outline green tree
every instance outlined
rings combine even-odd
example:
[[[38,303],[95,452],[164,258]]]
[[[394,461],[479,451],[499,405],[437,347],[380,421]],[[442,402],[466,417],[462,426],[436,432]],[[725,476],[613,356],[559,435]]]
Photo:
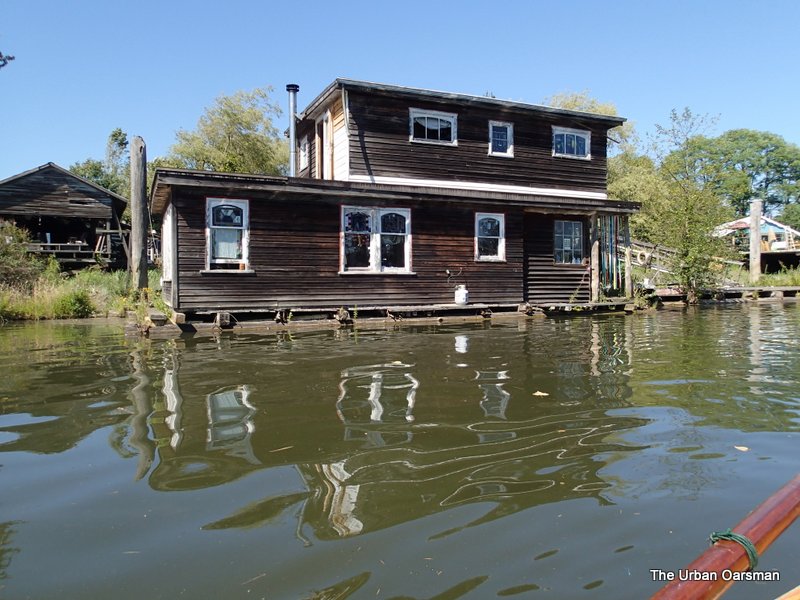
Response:
[[[732,216],[715,189],[697,175],[692,151],[694,141],[708,129],[712,121],[708,116],[695,115],[687,108],[680,113],[672,110],[668,126],[656,126],[654,149],[658,163],[658,172],[663,181],[662,187],[646,208],[655,227],[651,230],[652,241],[675,250],[670,269],[687,295],[687,301],[693,304],[697,300],[699,290],[715,285],[718,274],[714,267],[714,258],[725,256],[726,248],[723,240],[712,235],[714,228]]]
[[[542,100],[544,105],[570,110],[610,116],[619,116],[617,108],[612,102],[601,102],[591,96],[588,90],[577,92],[564,92],[555,94]],[[609,130],[608,137],[612,143],[609,147],[609,155],[628,150],[638,142],[634,124],[628,121],[622,125]]]
[[[751,200],[758,198],[763,199],[765,211],[770,211],[800,200],[800,147],[787,142],[780,136],[773,133],[743,129],[728,131],[715,138],[701,136],[694,139],[686,146],[686,158],[693,163],[692,171],[694,176],[711,186],[740,217],[748,214]]]
[[[800,231],[800,204],[796,203],[792,203],[785,206],[781,214],[776,218],[781,222],[795,229]]]
[[[27,244],[31,241],[29,232],[9,222],[2,222],[0,226],[0,287],[8,286],[29,291],[45,267],[45,263],[40,259],[33,256],[27,251]]]
[[[220,96],[199,120],[195,131],[179,130],[176,135],[177,140],[170,150],[168,162],[182,167],[203,170],[280,175],[288,171],[288,143],[273,124],[273,119],[281,114],[280,108],[270,100],[271,88],[258,88],[249,92],[240,91],[230,96]]]
[[[130,197],[130,160],[128,152],[128,142],[127,135],[121,128],[116,128],[111,132],[107,141],[105,158],[103,161],[91,158],[73,165],[68,169],[73,173],[101,186],[125,198]]]
[[[654,243],[658,239],[661,226],[658,213],[652,210],[662,202],[667,193],[667,185],[654,160],[650,157],[637,151],[633,146],[628,146],[624,151],[608,160],[608,197],[615,199],[641,203],[641,209],[630,218],[631,235],[634,239]]]

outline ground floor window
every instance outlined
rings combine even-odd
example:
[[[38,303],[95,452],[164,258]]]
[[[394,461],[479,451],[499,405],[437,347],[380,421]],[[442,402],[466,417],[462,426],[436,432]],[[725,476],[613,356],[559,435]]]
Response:
[[[554,262],[561,264],[581,264],[584,258],[583,243],[583,223],[579,221],[556,220],[554,223]]]
[[[248,268],[249,254],[249,208],[247,200],[239,200],[215,198],[208,198],[206,215],[207,223],[207,260],[209,269],[224,269],[239,270]]]
[[[341,253],[342,271],[351,272],[394,272],[405,273],[410,272],[411,252],[410,210],[399,208],[384,208],[343,206],[342,211],[341,236]]]
[[[505,215],[497,213],[476,213],[475,218],[475,260],[482,261],[505,261]]]

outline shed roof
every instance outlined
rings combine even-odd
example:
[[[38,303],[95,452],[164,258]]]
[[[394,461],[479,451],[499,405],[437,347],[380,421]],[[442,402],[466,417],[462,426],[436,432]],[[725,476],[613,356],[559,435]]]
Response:
[[[587,119],[606,124],[610,128],[618,126],[626,121],[624,117],[605,115],[564,109],[542,105],[475,95],[449,92],[343,78],[337,78],[330,84],[313,100],[309,104],[303,112],[298,115],[299,119],[315,116],[316,112],[326,106],[331,96],[340,90],[355,90],[394,96],[402,96],[421,99],[429,99],[448,102],[456,104],[513,109],[541,114],[548,114]]]
[[[124,211],[127,199],[101,186],[75,174],[52,162],[48,162],[40,166],[0,181],[0,214],[17,215],[31,215],[110,219],[114,210],[118,216]]]
[[[749,229],[750,225],[750,217],[746,216],[720,225],[715,228],[714,233],[716,236],[720,237],[729,235],[736,231]],[[800,238],[800,232],[792,228],[769,217],[761,215],[761,234],[767,233],[770,230],[790,233],[794,236]]]

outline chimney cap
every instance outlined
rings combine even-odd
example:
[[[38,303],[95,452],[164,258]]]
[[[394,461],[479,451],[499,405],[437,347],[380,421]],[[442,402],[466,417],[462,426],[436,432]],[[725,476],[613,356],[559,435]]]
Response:
[[[291,83],[292,84],[287,84],[286,87],[287,92],[298,92],[299,90],[299,86],[300,85]]]

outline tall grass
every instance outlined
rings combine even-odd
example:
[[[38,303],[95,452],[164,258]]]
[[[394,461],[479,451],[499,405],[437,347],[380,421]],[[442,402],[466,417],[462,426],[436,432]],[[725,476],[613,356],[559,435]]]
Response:
[[[105,272],[98,268],[84,269],[71,276],[59,272],[57,265],[51,264],[30,287],[15,287],[7,284],[0,286],[0,320],[29,320],[71,318],[83,318],[93,316],[123,316],[127,310],[136,310],[140,302],[139,295],[128,290],[129,275],[124,271]],[[150,289],[146,296],[158,299],[160,273],[155,269],[148,273]]]
[[[763,274],[759,277],[758,284],[760,286],[791,287],[800,286],[800,268],[788,268],[784,266],[779,273]]]

